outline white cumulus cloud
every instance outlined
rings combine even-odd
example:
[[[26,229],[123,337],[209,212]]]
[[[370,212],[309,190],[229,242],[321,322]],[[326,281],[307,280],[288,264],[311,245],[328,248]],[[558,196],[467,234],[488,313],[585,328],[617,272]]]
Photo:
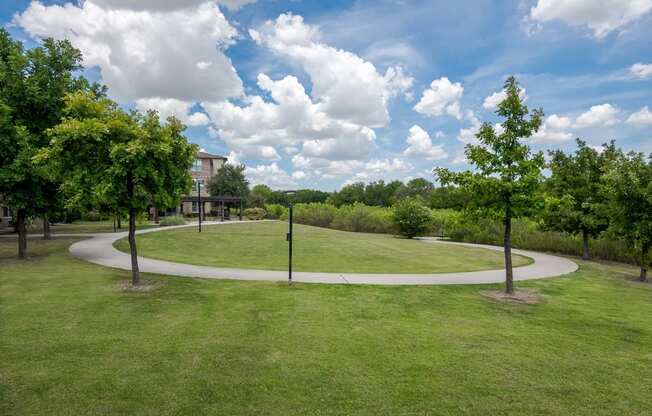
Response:
[[[652,125],[652,112],[649,110],[648,106],[644,106],[637,112],[631,114],[627,119],[627,124],[642,125]]]
[[[443,145],[433,145],[431,137],[424,129],[417,125],[413,125],[409,130],[409,134],[406,140],[408,147],[403,151],[404,156],[412,158],[421,158],[429,160],[439,160],[448,157],[448,153],[444,149]]]
[[[136,107],[139,111],[144,112],[151,109],[157,110],[162,120],[164,120],[171,116],[178,118],[183,123],[190,126],[197,126],[208,125],[210,121],[207,115],[202,112],[197,112],[191,113],[192,102],[183,101],[171,98],[151,97],[153,98],[145,98],[136,100]]]
[[[83,52],[85,67],[100,67],[102,80],[109,88],[111,96],[122,102],[155,97],[170,98],[188,102],[217,101],[242,95],[243,90],[242,83],[224,50],[237,37],[237,31],[227,20],[215,3],[206,2],[190,5],[186,8],[172,8],[153,11],[145,7],[139,9],[115,8],[119,2],[109,1],[86,0],[78,5],[71,3],[47,6],[34,0],[25,11],[14,16],[14,22],[25,30],[32,38],[49,37],[68,39]]]
[[[619,123],[619,118],[618,120],[619,109],[607,103],[599,105],[593,106],[587,111],[578,116],[575,122],[575,127],[579,128],[583,128],[597,126],[609,126]]]
[[[537,4],[530,10],[529,19],[543,23],[553,20],[560,20],[571,26],[587,26],[593,31],[593,35],[598,39],[603,38],[613,31],[622,30],[629,24],[645,15],[652,10],[652,0],[538,0]]]
[[[319,28],[305,23],[301,15],[281,14],[275,21],[268,21],[259,28],[248,32],[254,41],[269,48],[273,53],[288,59],[302,68],[310,77],[312,84],[311,94],[321,112],[332,118],[370,127],[382,127],[387,125],[389,121],[387,106],[389,99],[401,92],[405,93],[412,85],[412,78],[406,75],[401,67],[391,67],[382,75],[372,63],[351,52],[335,48],[322,42]]]
[[[636,78],[642,79],[646,79],[652,77],[652,63],[647,64],[641,63],[635,63],[630,67],[629,71],[630,75]]]
[[[423,115],[431,117],[435,117],[447,114],[452,116],[458,119],[462,119],[462,114],[460,106],[460,100],[463,94],[464,89],[459,82],[452,83],[446,76],[432,81],[429,88],[425,90],[419,102],[414,107],[415,111]]]

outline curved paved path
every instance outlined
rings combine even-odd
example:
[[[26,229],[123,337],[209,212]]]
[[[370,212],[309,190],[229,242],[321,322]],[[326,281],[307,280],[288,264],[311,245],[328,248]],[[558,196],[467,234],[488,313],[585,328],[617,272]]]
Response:
[[[478,284],[499,283],[504,281],[504,269],[469,272],[426,274],[373,274],[341,273],[293,272],[293,280],[297,282],[312,283],[398,285],[469,284]],[[141,272],[178,276],[221,279],[287,281],[287,271],[273,271],[211,267],[185,264],[139,257],[139,264]],[[113,248],[113,242],[127,236],[127,231],[118,233],[86,234],[61,234],[58,236],[83,236],[91,238],[74,243],[70,247],[70,251],[74,257],[108,267],[130,270],[130,255]],[[558,276],[574,272],[579,267],[572,261],[561,257],[530,251],[513,249],[513,253],[529,257],[535,260],[533,264],[514,269],[514,280],[526,280]],[[474,244],[445,242],[445,244],[452,244],[483,248],[491,250],[502,251],[502,247]],[[139,230],[136,234],[142,234],[170,229],[193,226],[187,225]],[[424,244],[443,244],[436,239],[423,238]],[[204,225],[234,224],[240,221],[233,221],[226,223],[205,221]]]

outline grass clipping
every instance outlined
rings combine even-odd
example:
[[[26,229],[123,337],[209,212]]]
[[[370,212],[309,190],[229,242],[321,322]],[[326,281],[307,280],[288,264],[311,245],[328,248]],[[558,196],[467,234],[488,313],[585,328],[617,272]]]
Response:
[[[520,290],[510,294],[506,293],[503,291],[497,290],[485,291],[481,292],[482,296],[503,303],[523,304],[532,305],[542,303],[542,298],[540,294],[533,290],[529,290]]]

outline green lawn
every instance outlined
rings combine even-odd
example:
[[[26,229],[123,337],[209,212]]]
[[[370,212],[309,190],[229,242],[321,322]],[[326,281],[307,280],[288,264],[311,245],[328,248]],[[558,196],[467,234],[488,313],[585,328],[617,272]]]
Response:
[[[415,240],[409,240],[387,235],[354,233],[295,224],[293,249],[294,253],[293,268],[298,271],[375,273],[431,273],[493,269],[502,268],[504,264],[503,255],[497,251],[438,244],[428,244]],[[137,239],[139,255],[154,258],[192,264],[252,269],[287,270],[288,250],[286,239],[287,222],[260,222],[255,223],[217,225],[204,227],[202,233],[198,233],[196,228],[183,228],[141,235]],[[515,266],[529,264],[531,260],[524,257],[514,256]],[[117,242],[116,247],[123,251],[129,252],[128,241],[124,239]]]
[[[113,232],[113,221],[75,221],[69,224],[64,223],[60,224],[51,224],[51,234],[80,233],[98,233]],[[35,224],[28,227],[28,233],[38,234],[43,232],[41,224],[37,225]],[[157,227],[159,226],[152,222],[142,222],[137,225],[137,229],[143,229]],[[128,222],[123,220],[121,229],[117,231],[128,231]],[[5,234],[12,230],[2,230]]]
[[[117,285],[130,274],[72,259],[66,250],[71,240],[31,241],[33,259],[23,262],[13,259],[16,244],[0,239],[0,415],[296,415],[644,415],[652,410],[652,353],[652,285],[629,282],[638,272],[634,267],[581,262],[580,271],[566,277],[517,284],[543,293],[544,303],[533,306],[500,304],[483,298],[479,293],[490,286],[387,287],[269,283],[146,276],[162,286],[150,293],[121,292]]]

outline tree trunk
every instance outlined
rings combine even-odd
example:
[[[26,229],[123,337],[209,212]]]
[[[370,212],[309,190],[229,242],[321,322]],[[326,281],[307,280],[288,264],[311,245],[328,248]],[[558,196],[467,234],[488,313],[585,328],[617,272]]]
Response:
[[[18,233],[18,257],[21,259],[27,259],[27,242],[26,219],[26,213],[24,209],[17,209],[16,229]]]
[[[133,207],[129,207],[129,224],[128,239],[130,248],[132,271],[132,284],[137,287],[140,283],[140,276],[137,258],[136,237],[135,238],[136,224],[136,211]],[[134,185],[133,176],[130,171],[127,176],[127,194],[129,199],[129,203],[132,203],[134,192]]]
[[[152,208],[154,209],[153,216],[153,220],[155,224],[159,224],[159,217],[158,208],[156,207]]]
[[[119,214],[117,217],[117,228],[120,229],[121,229],[121,217]]]
[[[582,230],[583,250],[582,259],[585,260],[589,260],[590,256],[589,255],[589,238],[588,231],[585,229]]]
[[[137,257],[137,251],[135,234],[136,228],[136,212],[134,209],[130,209],[129,214],[129,234],[128,239],[130,248],[132,271],[132,283],[135,287],[140,284],[140,276]]]
[[[508,294],[512,294],[514,292],[513,281],[513,272],[511,250],[511,231],[512,226],[511,221],[511,207],[507,206],[504,221],[505,228],[504,241],[504,254],[505,258],[506,280],[505,292]]]
[[[47,214],[43,214],[43,239],[46,240],[50,240],[51,238],[50,222]]]
[[[649,250],[649,245],[645,244],[642,246],[641,253],[641,267],[639,279],[642,283],[647,281],[647,269],[648,265],[647,262],[647,258]]]

